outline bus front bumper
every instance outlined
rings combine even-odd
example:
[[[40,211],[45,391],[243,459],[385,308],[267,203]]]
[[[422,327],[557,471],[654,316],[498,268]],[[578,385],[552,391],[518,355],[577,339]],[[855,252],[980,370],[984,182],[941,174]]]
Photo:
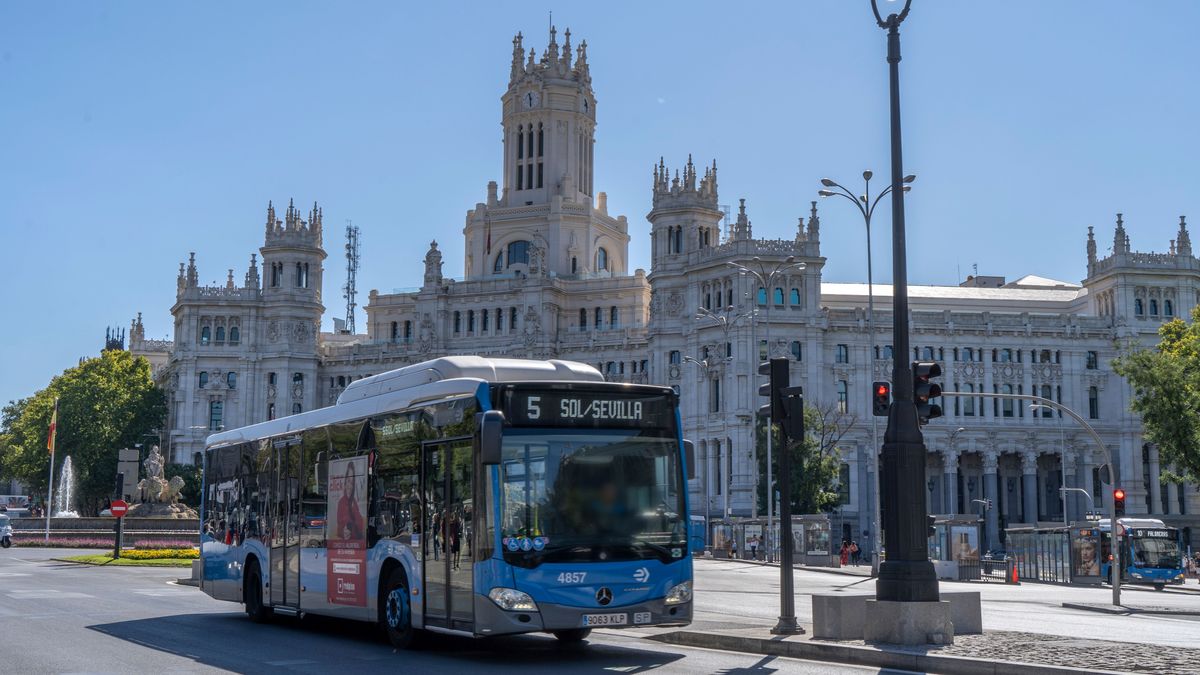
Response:
[[[618,607],[585,608],[538,602],[538,611],[507,611],[500,608],[487,597],[476,595],[475,616],[476,633],[480,635],[495,635],[588,628],[631,628],[647,626],[682,626],[692,623],[692,601],[667,606],[661,598]],[[604,623],[585,624],[585,616],[591,621],[603,621]],[[606,617],[600,620],[593,617]]]

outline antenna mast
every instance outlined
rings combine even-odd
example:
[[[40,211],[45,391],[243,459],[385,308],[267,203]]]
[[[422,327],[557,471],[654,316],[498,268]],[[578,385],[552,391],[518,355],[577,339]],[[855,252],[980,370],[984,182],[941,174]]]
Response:
[[[352,224],[351,220],[347,220],[345,253],[347,262],[347,281],[343,288],[343,296],[346,300],[346,329],[349,334],[355,334],[356,284],[356,275],[360,260],[360,229]]]

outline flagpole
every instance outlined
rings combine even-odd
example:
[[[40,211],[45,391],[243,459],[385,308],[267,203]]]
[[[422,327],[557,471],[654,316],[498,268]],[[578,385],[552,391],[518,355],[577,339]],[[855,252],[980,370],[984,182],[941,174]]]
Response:
[[[48,545],[49,541],[50,519],[53,508],[53,475],[56,440],[57,415],[59,402],[56,397],[55,401],[51,424],[49,431],[48,444],[50,451],[50,461],[48,487],[48,494],[45,517],[45,537],[44,541]]]

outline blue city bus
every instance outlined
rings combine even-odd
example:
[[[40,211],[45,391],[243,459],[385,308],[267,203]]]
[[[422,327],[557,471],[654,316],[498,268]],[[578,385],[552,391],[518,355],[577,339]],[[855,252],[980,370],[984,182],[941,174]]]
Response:
[[[1163,590],[1166,584],[1183,584],[1185,578],[1183,566],[1181,537],[1178,529],[1166,526],[1161,520],[1148,518],[1119,518],[1118,522],[1124,527],[1124,534],[1120,543],[1121,579],[1122,583],[1129,583],[1153,585],[1156,590]],[[1112,582],[1112,536],[1110,520],[1106,518],[1099,521],[1098,525],[1101,535],[1101,579]]]
[[[243,603],[250,618],[260,623],[275,615],[324,615],[379,624],[395,647],[405,648],[427,631],[476,637],[546,631],[567,642],[583,641],[593,627],[688,625],[692,616],[692,578],[686,481],[688,458],[681,438],[677,395],[668,387],[606,383],[599,371],[582,363],[452,356],[417,364],[352,382],[332,406],[209,436],[205,454],[201,542],[201,589],[215,598]]]

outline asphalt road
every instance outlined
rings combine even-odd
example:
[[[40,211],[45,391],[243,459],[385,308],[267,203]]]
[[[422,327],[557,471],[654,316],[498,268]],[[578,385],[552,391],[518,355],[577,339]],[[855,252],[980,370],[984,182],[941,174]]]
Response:
[[[407,672],[586,673],[722,673],[730,675],[770,675],[774,673],[876,673],[874,669],[664,645],[612,630],[594,634],[587,645],[563,648],[551,637],[537,635],[477,640],[437,636],[422,650],[397,653],[384,643],[367,624],[319,619],[281,619],[270,625],[254,625],[245,618],[240,605],[213,600],[192,587],[172,583],[185,570],[156,568],[110,568],[51,562],[49,558],[78,552],[61,550],[11,548],[0,553],[0,671],[18,673],[239,672],[393,672],[401,665]]]

